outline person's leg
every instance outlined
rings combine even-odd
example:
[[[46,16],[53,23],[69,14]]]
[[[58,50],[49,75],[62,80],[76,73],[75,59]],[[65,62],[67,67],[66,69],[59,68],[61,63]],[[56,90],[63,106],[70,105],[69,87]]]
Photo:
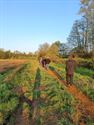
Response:
[[[45,64],[45,69],[47,69],[47,64]]]
[[[69,84],[69,76],[70,75],[66,74],[66,82],[68,86]]]
[[[45,61],[43,61],[43,66],[45,69]]]
[[[49,64],[46,64],[46,68],[48,69],[49,68]]]
[[[44,67],[44,61],[42,61],[42,67]]]
[[[44,62],[44,67],[46,70],[46,62]]]
[[[70,83],[72,86],[73,82],[73,75],[71,75],[70,78]]]

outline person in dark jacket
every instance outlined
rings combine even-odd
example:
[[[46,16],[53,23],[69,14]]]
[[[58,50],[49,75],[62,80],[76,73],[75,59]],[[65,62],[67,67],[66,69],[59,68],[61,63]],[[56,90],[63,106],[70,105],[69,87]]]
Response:
[[[76,57],[73,55],[69,55],[69,57],[67,61],[66,62],[66,79],[67,85],[72,85],[73,81],[74,71],[76,63],[74,59]]]
[[[48,69],[48,64],[52,61],[48,58],[44,58],[42,61],[42,66],[46,69]]]

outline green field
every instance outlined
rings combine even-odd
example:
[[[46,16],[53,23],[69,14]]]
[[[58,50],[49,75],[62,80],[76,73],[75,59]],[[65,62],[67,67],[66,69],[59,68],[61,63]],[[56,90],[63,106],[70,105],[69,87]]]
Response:
[[[67,86],[63,84],[63,81],[65,81],[65,65],[63,64],[59,64],[51,63],[50,66],[49,70],[46,70],[40,66],[37,60],[31,60],[27,61],[24,61],[18,64],[19,65],[14,65],[12,68],[6,68],[6,71],[5,69],[0,72],[0,125],[83,125],[94,125],[94,111],[94,98],[94,79],[92,78],[92,74],[94,74],[94,71],[84,68],[77,68],[75,72],[74,81],[74,85],[79,92],[78,95],[81,91],[82,101],[78,96],[76,99],[76,92],[72,91],[72,86],[71,88],[65,87]],[[55,73],[53,72],[57,72],[60,76],[56,78],[54,77],[56,76],[50,73]],[[10,67],[6,64],[2,66],[2,62],[0,62],[1,67],[0,68],[5,66]],[[7,62],[11,65],[11,60]],[[84,106],[84,102],[82,100],[86,100]],[[89,109],[86,107],[89,107],[91,109]],[[13,61],[17,64],[17,62]],[[90,107],[92,105],[92,109]]]

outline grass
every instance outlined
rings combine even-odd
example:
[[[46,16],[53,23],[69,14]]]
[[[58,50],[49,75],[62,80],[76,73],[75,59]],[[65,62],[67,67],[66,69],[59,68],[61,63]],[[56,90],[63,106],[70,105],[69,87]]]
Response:
[[[94,75],[94,71],[86,68],[80,67],[78,67],[78,69],[77,67],[75,72],[80,74],[84,76],[89,76],[89,77],[93,78]]]
[[[42,77],[41,81],[42,85],[46,86],[45,87],[45,91],[44,89],[41,93],[41,98],[43,98],[43,101],[41,106],[40,111],[41,112],[43,113],[42,120],[43,123],[41,123],[47,125],[45,124],[49,123],[49,125],[55,124],[53,125],[58,125],[64,115],[65,112],[67,112],[67,116],[69,117],[66,117],[66,121],[69,120],[69,124],[72,124],[71,119],[72,119],[72,115],[76,112],[74,106],[72,105],[76,105],[76,101],[73,97],[72,95],[71,95],[67,92],[66,91],[64,87],[65,86],[61,86],[58,81],[57,81],[49,75],[43,71],[41,73],[41,79]]]
[[[66,89],[64,85],[59,84],[59,82],[51,76],[46,73],[43,68],[41,68],[36,60],[30,60],[29,63],[15,73],[15,75],[10,75],[14,73],[15,69],[12,69],[8,71],[3,74],[0,74],[0,102],[1,100],[0,107],[0,124],[4,124],[6,117],[7,119],[13,111],[14,113],[18,107],[20,108],[22,104],[20,106],[19,98],[23,93],[25,97],[26,98],[37,102],[34,107],[30,107],[27,103],[23,103],[23,110],[28,110],[29,116],[29,118],[32,124],[32,119],[35,114],[36,125],[69,125],[74,125],[80,121],[82,114],[78,111],[77,107],[79,103],[79,101],[74,98]],[[84,92],[90,97],[91,97],[93,101],[93,94],[94,96],[93,89],[94,81],[90,76],[83,74],[83,75],[79,73],[82,69],[78,69],[81,70],[75,73],[75,75],[74,80],[75,84],[80,90]],[[65,65],[63,64],[56,64],[52,63],[50,68],[55,67],[52,69],[58,71],[61,76],[65,79]],[[8,122],[9,125],[12,125],[16,119],[12,116],[10,122],[8,118]],[[87,121],[87,125],[93,123],[89,120],[88,116],[86,119]],[[7,81],[3,80],[8,78],[11,80]],[[79,117],[76,116],[79,114]],[[20,89],[21,87],[21,91],[19,91]],[[43,88],[43,89],[40,88],[44,87]]]
[[[1,114],[0,120],[0,124],[6,124],[7,120],[9,121],[9,119],[10,119],[13,112],[15,112],[15,111],[18,106],[19,102],[19,98],[17,94],[13,92],[13,90],[15,86],[12,82],[18,71],[19,72],[24,68],[24,64],[22,67],[19,67],[19,70],[13,69],[7,71],[3,74],[0,74],[0,116]],[[12,79],[7,79],[10,78]],[[5,80],[6,79],[8,80]]]

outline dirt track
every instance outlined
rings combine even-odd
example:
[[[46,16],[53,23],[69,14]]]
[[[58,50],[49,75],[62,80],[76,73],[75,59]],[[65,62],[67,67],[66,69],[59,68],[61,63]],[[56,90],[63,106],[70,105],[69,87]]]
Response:
[[[94,102],[92,101],[79,90],[73,85],[69,87],[66,87],[66,90],[72,94],[76,99],[80,101],[80,103],[78,107],[79,110],[83,113],[84,113],[85,116],[88,116],[86,115],[91,116],[91,117],[94,121]],[[65,81],[60,79],[61,76],[57,73],[51,70],[47,70],[46,72],[54,78],[56,79],[62,84],[66,85],[66,82]]]

